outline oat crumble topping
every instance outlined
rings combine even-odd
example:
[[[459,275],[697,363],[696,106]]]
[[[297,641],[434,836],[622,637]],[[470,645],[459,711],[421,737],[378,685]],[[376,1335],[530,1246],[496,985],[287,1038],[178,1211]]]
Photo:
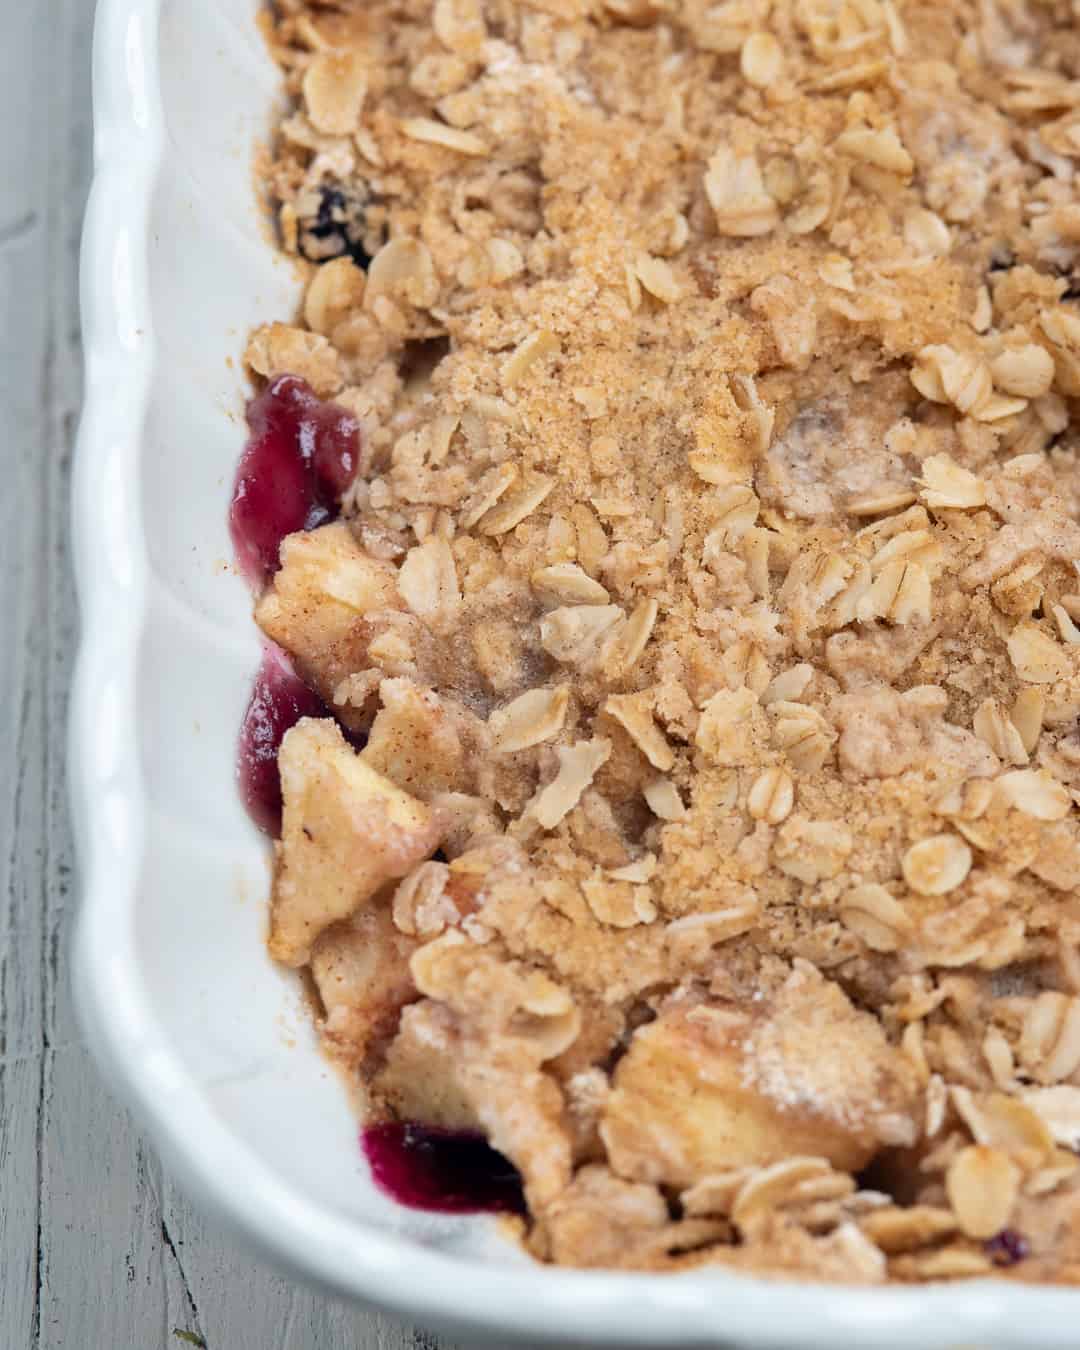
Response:
[[[1080,389],[1080,10],[1061,0],[279,0],[264,25],[296,104],[281,123],[268,178],[285,248],[309,269],[302,319],[255,332],[246,359],[257,376],[295,373],[363,425],[362,467],[337,522],[290,538],[256,618],[350,732],[368,735],[358,754],[330,719],[300,721],[282,748],[284,815],[272,909],[272,954],[313,974],[327,1046],[366,1083],[376,1110],[443,1126],[481,1128],[522,1173],[530,1213],[519,1237],[540,1260],[670,1270],[700,1263],[844,1281],[932,1280],[993,1273],[1032,1280],[1080,1280],[1080,474],[1072,415]]]

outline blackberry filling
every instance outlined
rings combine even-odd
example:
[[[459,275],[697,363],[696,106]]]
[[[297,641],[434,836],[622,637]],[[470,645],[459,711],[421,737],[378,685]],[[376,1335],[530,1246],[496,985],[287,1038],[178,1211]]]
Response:
[[[242,798],[251,818],[260,829],[275,838],[281,834],[282,794],[278,764],[278,752],[285,733],[303,717],[325,717],[331,715],[321,699],[308,688],[294,672],[284,652],[273,646],[268,646],[255,681],[240,731],[237,770]]]
[[[251,433],[239,465],[230,515],[230,526],[238,563],[254,586],[260,587],[278,570],[280,544],[288,534],[301,530],[310,530],[337,517],[339,497],[350,485],[358,467],[360,446],[358,422],[344,409],[318,399],[306,383],[293,375],[278,376],[248,405],[247,418]]]
[[[363,244],[367,228],[364,210],[366,203],[336,185],[326,184],[320,188],[318,204],[314,215],[302,216],[299,225],[298,246],[300,254],[310,261],[319,263],[347,255],[365,272],[372,260]]]
[[[1013,1228],[1005,1228],[984,1243],[984,1250],[997,1267],[1008,1267],[1017,1264],[1030,1255],[1030,1244],[1023,1234]]]
[[[360,447],[358,423],[346,410],[318,399],[304,380],[288,375],[275,378],[247,407],[250,434],[238,471],[229,518],[237,561],[256,590],[262,587],[278,568],[281,541],[293,531],[313,529],[337,516],[339,499],[356,474]],[[300,718],[331,716],[323,701],[295,674],[284,651],[268,646],[251,694],[239,737],[237,770],[243,802],[256,825],[270,835],[280,835],[282,800],[277,758],[283,736]]]
[[[482,1134],[428,1126],[414,1122],[388,1122],[364,1129],[361,1143],[377,1186],[396,1201],[407,1207],[447,1213],[497,1212],[524,1214],[526,1210],[519,1174],[510,1162],[490,1146]]]

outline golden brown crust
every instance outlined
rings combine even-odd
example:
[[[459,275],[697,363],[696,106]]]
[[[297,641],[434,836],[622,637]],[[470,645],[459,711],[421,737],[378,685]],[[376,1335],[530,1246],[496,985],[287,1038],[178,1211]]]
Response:
[[[940,1279],[993,1272],[1017,1244],[984,1245],[998,1228],[1021,1230],[1031,1252],[1014,1277],[1074,1280],[1079,1266],[1076,1146],[1080,1141],[1080,738],[1080,478],[1069,414],[1080,391],[1080,321],[1071,290],[1079,238],[1080,42],[1068,3],[886,0],[282,0],[270,38],[297,104],[282,124],[270,175],[286,249],[312,262],[303,321],[255,333],[248,361],[263,376],[291,369],[351,409],[365,427],[364,472],[343,503],[345,523],[292,541],[258,618],[352,726],[374,725],[365,760],[441,820],[447,861],[422,864],[383,905],[405,946],[384,945],[412,1001],[372,1083],[388,1108],[450,1124],[482,1125],[523,1172],[531,1210],[530,1249],[545,1260],[664,1268],[704,1262],[825,1279]],[[359,995],[355,1022],[338,1010],[334,1048],[353,1066],[367,1055],[371,1020]],[[347,597],[324,582],[341,567],[355,583]],[[887,1194],[853,1176],[870,1161]]]

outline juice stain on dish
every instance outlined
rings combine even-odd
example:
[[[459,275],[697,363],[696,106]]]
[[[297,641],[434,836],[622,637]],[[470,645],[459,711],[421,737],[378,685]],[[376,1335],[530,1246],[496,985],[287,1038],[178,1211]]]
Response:
[[[230,525],[237,561],[252,584],[259,589],[278,569],[280,544],[289,533],[312,529],[337,517],[339,499],[353,481],[359,464],[360,428],[356,418],[342,407],[319,400],[305,381],[293,375],[281,375],[270,382],[264,391],[250,401],[246,412],[250,435],[239,465],[230,512]]]
[[[387,1122],[367,1127],[362,1134],[362,1145],[376,1185],[394,1200],[410,1208],[457,1214],[484,1212],[526,1214],[526,1208],[519,1173],[505,1157],[492,1148],[481,1133],[445,1129],[412,1122]]]

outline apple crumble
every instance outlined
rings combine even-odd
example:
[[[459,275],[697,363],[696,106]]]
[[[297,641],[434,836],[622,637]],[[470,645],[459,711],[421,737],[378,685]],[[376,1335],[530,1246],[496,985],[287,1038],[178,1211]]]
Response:
[[[318,436],[295,435],[318,492],[276,536],[255,613],[317,705],[285,734],[278,754],[283,814],[271,908],[272,956],[311,975],[325,1045],[365,1089],[371,1120],[481,1133],[520,1173],[528,1213],[505,1221],[539,1260],[667,1270],[698,1264],[843,1281],[928,1280],[998,1273],[1024,1280],[1080,1281],[1080,470],[1071,418],[1080,389],[1080,24],[1070,0],[280,0],[263,24],[293,99],[263,169],[285,248],[308,276],[301,318],[255,331],[246,358],[267,393],[344,427],[356,453],[320,468]]]

